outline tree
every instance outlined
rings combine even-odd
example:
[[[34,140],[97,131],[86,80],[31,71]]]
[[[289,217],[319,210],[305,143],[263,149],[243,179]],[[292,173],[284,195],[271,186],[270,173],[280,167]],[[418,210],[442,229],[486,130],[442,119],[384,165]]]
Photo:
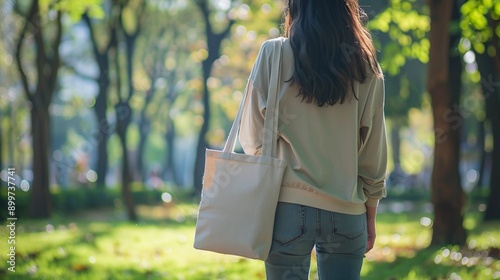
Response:
[[[197,4],[202,14],[205,25],[205,30],[207,45],[207,49],[208,53],[206,58],[202,62],[203,88],[203,105],[204,109],[203,114],[203,123],[200,130],[196,151],[196,155],[194,171],[194,185],[195,193],[201,193],[202,181],[205,159],[205,150],[207,147],[206,135],[208,131],[210,120],[210,94],[207,83],[208,79],[210,78],[213,64],[220,56],[220,52],[222,40],[228,36],[232,26],[235,22],[234,18],[229,18],[226,27],[220,32],[216,32],[210,20],[211,13],[208,4],[208,0],[199,0]]]
[[[244,4],[238,1],[224,2],[228,5],[218,4],[218,7],[209,7],[207,3],[219,3],[205,0],[196,2],[202,12],[205,29],[207,53],[202,61],[203,79],[203,124],[201,128],[197,146],[194,177],[194,187],[196,194],[201,191],[203,167],[206,147],[221,145],[225,138],[224,131],[228,131],[236,112],[249,74],[261,45],[264,40],[280,35],[277,23],[281,17],[281,1],[245,1]],[[207,104],[211,107],[206,112]],[[209,122],[211,127],[209,132]]]
[[[491,165],[491,172],[489,186],[489,194],[487,202],[487,208],[484,217],[485,220],[500,220],[500,205],[498,201],[500,198],[500,111],[497,109],[500,108],[500,59],[498,55],[500,52],[500,35],[498,31],[500,27],[500,2],[495,2],[471,0],[466,2],[462,8],[463,18],[460,24],[463,30],[464,37],[468,39],[472,46],[472,50],[476,56],[476,61],[480,75],[482,92],[485,103],[486,119],[489,124],[493,138],[493,145]],[[477,13],[478,10],[485,12]]]
[[[164,166],[170,170],[174,169],[173,158],[175,131],[172,118],[169,117],[169,113],[178,95],[176,88],[176,82],[184,68],[182,64],[186,55],[184,51],[185,47],[183,37],[179,31],[184,25],[180,23],[179,14],[186,16],[185,8],[174,7],[172,2],[168,2],[166,7],[162,9],[155,5],[150,5],[147,11],[146,24],[147,28],[143,34],[140,47],[142,66],[146,82],[144,96],[140,110],[138,122],[139,130],[139,141],[137,149],[137,171],[142,180],[146,182],[145,151],[148,135],[157,121],[157,128],[169,136],[165,138],[167,145],[167,164]]]
[[[500,88],[497,81],[500,81],[500,62],[497,56],[493,58],[486,53],[477,54],[477,61],[481,77],[482,90],[485,101],[486,114],[490,125],[493,137],[493,147],[491,165],[491,172],[489,186],[489,193],[486,211],[484,217],[485,220],[500,220],[500,205],[497,200],[500,198],[500,110]],[[500,50],[498,43],[488,42],[487,44],[496,48],[498,53]],[[491,83],[495,81],[496,85]],[[491,80],[493,76],[495,80]]]
[[[179,180],[176,167],[174,160],[175,143],[176,135],[176,128],[175,123],[173,118],[169,113],[166,117],[166,131],[164,135],[165,137],[167,151],[167,155],[165,161],[165,167],[163,171],[164,176],[167,180],[170,179],[175,185],[179,185]],[[167,90],[167,100],[171,108],[177,98],[178,94],[172,82]]]
[[[101,188],[105,188],[106,176],[108,169],[108,156],[107,145],[111,129],[106,116],[109,90],[111,84],[110,69],[110,59],[111,53],[117,51],[117,39],[116,35],[118,22],[115,13],[118,7],[112,1],[110,17],[107,29],[104,33],[109,35],[107,42],[104,46],[99,46],[96,32],[96,28],[92,22],[88,13],[83,14],[83,19],[89,30],[94,58],[98,66],[99,74],[95,79],[98,85],[98,92],[95,105],[93,108],[95,113],[98,127],[98,135],[96,135],[98,141],[96,174],[98,175],[96,183],[97,187]]]
[[[138,174],[143,182],[146,180],[146,176],[144,168],[144,152],[147,140],[147,137],[150,131],[151,127],[151,121],[147,115],[149,105],[153,99],[154,96],[157,90],[156,88],[157,82],[160,77],[161,70],[164,63],[164,54],[157,51],[154,56],[155,56],[154,62],[150,69],[146,69],[148,77],[150,81],[150,87],[146,90],[144,103],[141,110],[138,122],[139,130],[139,143],[137,149],[137,161],[136,165]]]
[[[49,121],[50,119],[49,108],[57,81],[57,76],[60,64],[59,47],[62,37],[62,31],[61,12],[58,10],[55,22],[55,36],[52,42],[48,42],[46,36],[43,24],[44,15],[41,12],[39,1],[33,0],[28,12],[24,15],[20,13],[26,20],[20,34],[17,44],[16,55],[16,62],[26,97],[31,103],[31,125],[33,156],[33,170],[34,176],[31,191],[29,213],[33,218],[46,218],[51,216],[51,201],[49,187],[49,152],[50,134]],[[28,43],[26,40],[29,32],[33,37],[36,51],[35,60],[35,73],[36,79],[31,86],[22,58],[22,52]]]
[[[88,8],[94,11],[99,11],[98,3],[92,0],[81,1],[73,0],[67,0],[56,3],[49,1],[43,1],[33,0],[29,5],[27,13],[24,9],[24,3],[16,2],[16,12],[25,19],[17,41],[15,53],[16,63],[25,96],[31,105],[31,127],[33,158],[33,177],[28,213],[35,218],[46,218],[51,216],[51,200],[49,186],[50,117],[49,109],[57,84],[58,73],[61,63],[59,49],[62,39],[62,13],[66,12],[74,19],[80,16]],[[24,59],[30,56],[23,56],[24,52],[31,44],[34,40],[34,47],[33,68]],[[55,20],[50,23],[48,13],[55,11]]]
[[[2,127],[0,127],[0,170],[3,170],[4,163],[3,162],[3,136]],[[0,122],[4,121],[2,120],[4,119],[0,119]]]
[[[434,123],[435,142],[433,168],[431,180],[432,188],[432,201],[434,208],[434,219],[431,245],[454,244],[465,244],[467,234],[463,226],[463,219],[465,200],[465,195],[461,187],[459,169],[458,171],[461,117],[459,112],[452,109],[458,104],[460,87],[461,62],[461,57],[456,55],[451,52],[452,47],[460,37],[459,30],[450,29],[452,20],[458,21],[459,11],[456,1],[446,0],[442,1],[429,1],[431,24],[429,35],[430,45],[427,81],[427,87],[431,98]],[[453,31],[451,35],[449,30]]]
[[[130,105],[130,101],[135,92],[133,81],[134,56],[136,41],[142,29],[142,19],[147,1],[134,2],[128,1],[120,4],[119,15],[118,19],[119,23],[118,35],[123,37],[125,48],[125,78],[126,90],[122,88],[120,57],[120,49],[116,50],[114,59],[116,75],[117,95],[118,101],[115,105],[116,121],[116,132],[119,138],[122,148],[122,164],[121,168],[122,190],[122,195],[127,211],[128,219],[134,221],[138,219],[131,191],[132,172],[128,149],[127,131],[132,119],[132,109]],[[124,16],[129,16],[129,21],[125,21]],[[123,92],[127,93],[123,97]],[[125,4],[131,4],[129,7]]]
[[[400,132],[402,128],[406,127],[408,122],[408,111],[412,108],[420,108],[424,91],[425,69],[425,64],[428,60],[428,40],[426,32],[429,26],[428,19],[425,13],[425,4],[421,1],[390,0],[386,3],[380,2],[367,5],[367,13],[376,15],[368,23],[368,28],[372,32],[376,47],[380,50],[378,58],[384,72],[386,88],[385,113],[390,122],[390,142],[392,149],[392,156],[394,168],[389,177],[389,182],[396,185],[404,179],[405,174],[401,166],[400,146],[401,142]]]

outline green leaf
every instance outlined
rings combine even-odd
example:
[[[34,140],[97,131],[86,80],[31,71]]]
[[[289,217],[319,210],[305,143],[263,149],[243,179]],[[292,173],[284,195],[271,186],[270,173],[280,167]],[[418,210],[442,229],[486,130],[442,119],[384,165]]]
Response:
[[[126,6],[123,10],[122,14],[124,27],[127,33],[131,34],[132,33],[136,30],[137,26],[137,19],[135,14],[133,10],[128,6]]]
[[[483,43],[481,42],[476,42],[473,44],[473,48],[480,54],[483,54],[485,51],[485,47]]]
[[[90,16],[98,18],[104,17],[104,12],[101,5],[103,0],[63,0],[57,2],[54,6],[56,9],[68,14],[72,20],[72,21],[76,22],[80,20],[83,14],[88,11]],[[48,1],[46,0],[40,0],[43,1]]]

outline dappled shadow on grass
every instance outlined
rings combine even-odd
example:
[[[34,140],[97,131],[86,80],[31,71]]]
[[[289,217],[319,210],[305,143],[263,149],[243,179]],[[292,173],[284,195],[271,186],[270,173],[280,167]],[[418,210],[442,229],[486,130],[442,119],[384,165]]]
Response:
[[[169,227],[174,227],[193,226],[196,224],[197,212],[197,208],[192,204],[181,204],[173,206],[169,205],[151,206],[142,206],[138,207],[138,211],[140,218],[140,223],[143,224],[161,225],[165,225]]]
[[[36,279],[49,279],[54,280],[59,279],[63,280],[76,279],[145,279],[151,280],[156,279],[172,279],[167,272],[163,271],[129,269],[125,269],[117,271],[115,270],[107,270],[103,273],[95,271],[91,266],[86,265],[67,267],[63,273],[53,272],[44,273],[41,278],[37,273],[31,273],[15,272],[15,273],[0,271],[0,278],[3,279],[17,280]],[[9,278],[2,278],[7,277]]]
[[[189,235],[195,225],[195,219],[192,215],[193,207],[185,207],[179,205],[175,208],[167,209],[161,206],[137,206],[140,218],[136,223],[127,221],[123,212],[115,209],[97,209],[83,212],[68,216],[59,214],[50,219],[44,220],[19,220],[17,229],[16,272],[10,273],[2,266],[0,270],[0,278],[4,279],[3,275],[8,275],[10,279],[38,279],[42,277],[46,279],[166,279],[166,271],[151,266],[149,262],[161,263],[168,253],[164,250],[169,246],[169,240],[174,240],[169,235],[179,237],[183,240],[189,240]],[[0,261],[5,264],[6,256],[0,256]],[[181,241],[190,247],[189,241]],[[127,265],[116,265],[116,261]],[[150,260],[145,262],[140,260]],[[176,240],[171,242],[180,242]]]
[[[57,215],[51,219],[39,221],[24,219],[20,225],[21,231],[17,237],[20,245],[17,249],[16,263],[16,272],[10,274],[4,269],[0,268],[0,279],[4,279],[6,274],[11,279],[139,279],[228,279],[264,279],[262,262],[198,251],[192,247],[193,242],[196,208],[193,204],[177,204],[173,209],[166,209],[163,205],[155,206],[138,206],[140,220],[136,222],[128,222],[123,214],[112,209],[98,209],[69,216]],[[5,257],[0,255],[0,260],[4,264]]]
[[[364,263],[362,279],[402,280],[421,279],[500,279],[500,242],[500,222],[482,222],[481,212],[469,211],[464,223],[468,230],[468,236],[467,244],[461,247],[457,246],[429,247],[432,233],[432,213],[407,213],[403,214],[381,213],[377,218],[377,245],[368,255]]]
[[[228,279],[243,279],[247,280],[264,279],[262,262],[194,250],[193,245],[194,231],[197,209],[197,204],[180,202],[175,204],[149,206],[139,205],[137,209],[140,219],[136,222],[127,221],[124,210],[108,209],[96,209],[69,215],[59,214],[48,220],[20,220],[19,243],[24,244],[17,249],[17,261],[16,272],[12,274],[12,279],[130,279]],[[8,272],[0,268],[0,280]],[[3,264],[6,257],[0,256],[0,260]]]
[[[415,279],[500,279],[500,250],[495,247],[483,249],[473,249],[466,247],[450,246],[448,247],[431,247],[419,250],[412,248],[407,248],[399,247],[394,248],[390,254],[382,249],[371,252],[364,265],[367,269],[363,279],[384,280]]]
[[[192,246],[197,209],[197,203],[176,202],[172,204],[162,204],[151,206],[139,205],[137,209],[140,219],[136,222],[128,222],[124,209],[96,209],[67,216],[59,214],[48,220],[40,221],[20,220],[18,238],[20,245],[17,252],[18,266],[15,274],[9,274],[9,279],[177,279],[243,279],[247,280],[264,279],[263,264],[259,262],[194,250]],[[453,273],[465,279],[492,279],[496,272],[500,280],[500,263],[498,259],[500,242],[499,223],[480,223],[477,215],[468,215],[468,219],[476,222],[470,223],[468,247],[424,248],[429,244],[431,232],[430,224],[424,223],[422,219],[431,216],[427,213],[381,213],[378,218],[378,235],[376,248],[367,256],[363,270],[363,279],[452,279]],[[8,272],[0,269],[0,280]],[[4,263],[5,256],[0,256],[0,261]]]
[[[56,226],[54,231],[42,231],[40,225],[32,227],[33,231],[19,235],[19,241],[26,244],[35,242],[41,237],[45,237],[39,249],[28,246],[19,249],[17,257],[18,263],[16,270],[9,279],[90,279],[94,280],[105,279],[212,279],[261,279],[263,269],[250,260],[231,257],[227,257],[196,251],[192,248],[192,235],[194,227],[191,223],[184,226],[170,226],[169,221],[161,224],[154,219],[132,223],[120,220],[116,221],[91,221],[81,218],[70,220],[74,225],[70,231],[67,227]],[[56,238],[65,237],[63,242],[56,242]],[[0,271],[0,275],[6,275],[7,271]]]
[[[368,272],[364,275],[363,279],[372,279],[376,280],[391,279],[401,279],[406,276],[417,267],[423,268],[426,265],[421,263],[426,262],[433,253],[433,251],[427,250],[416,251],[408,248],[407,256],[401,256],[399,255],[391,257],[387,257],[387,254],[381,250],[371,252],[369,260],[365,262],[364,266],[368,268]],[[396,252],[398,255],[400,252]]]

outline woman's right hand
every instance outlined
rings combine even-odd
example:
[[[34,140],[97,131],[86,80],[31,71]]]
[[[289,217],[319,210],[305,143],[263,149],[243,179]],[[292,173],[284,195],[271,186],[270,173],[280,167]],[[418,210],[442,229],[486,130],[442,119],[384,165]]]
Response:
[[[368,253],[374,247],[376,236],[376,216],[377,208],[375,207],[368,207],[367,205],[366,209],[367,209],[366,215],[367,219],[367,242],[366,253]]]

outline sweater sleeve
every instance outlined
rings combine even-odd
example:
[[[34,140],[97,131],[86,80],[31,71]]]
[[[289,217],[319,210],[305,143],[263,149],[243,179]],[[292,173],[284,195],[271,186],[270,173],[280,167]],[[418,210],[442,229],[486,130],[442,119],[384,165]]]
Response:
[[[387,195],[385,180],[387,167],[387,145],[385,121],[384,110],[384,87],[383,80],[376,80],[370,94],[372,94],[376,100],[371,104],[373,107],[372,116],[369,122],[362,125],[360,133],[362,139],[360,150],[358,156],[358,184],[361,184],[364,192],[367,198],[366,205],[372,207],[378,206],[378,201]]]

